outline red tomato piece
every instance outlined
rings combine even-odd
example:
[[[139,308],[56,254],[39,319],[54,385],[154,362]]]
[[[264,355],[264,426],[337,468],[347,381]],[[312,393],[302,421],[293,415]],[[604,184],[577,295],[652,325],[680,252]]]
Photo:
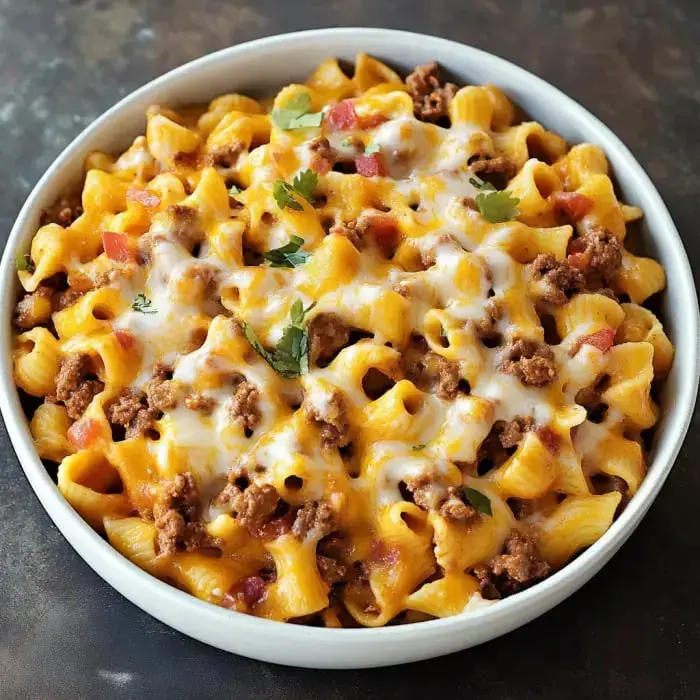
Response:
[[[67,431],[67,437],[70,443],[79,449],[84,449],[93,444],[100,434],[100,426],[98,422],[89,418],[84,418],[75,422]]]
[[[586,344],[595,347],[605,354],[613,344],[616,333],[616,330],[611,328],[606,328],[589,335],[585,336],[580,340],[580,345],[584,345]]]
[[[355,111],[353,99],[346,99],[331,107],[326,116],[326,122],[330,131],[341,131],[353,129],[357,127],[358,121],[357,115]]]
[[[555,455],[559,452],[560,436],[548,427],[539,427],[536,431],[540,440],[545,447],[551,454]]]
[[[224,607],[231,609],[241,610],[241,603],[248,609],[252,608],[262,600],[266,593],[266,582],[260,575],[249,575],[238,580],[225,595],[221,604]]]
[[[550,197],[555,207],[560,210],[569,217],[572,221],[578,221],[592,210],[594,203],[592,199],[586,196],[576,192],[567,192],[559,191],[553,193]]]
[[[256,538],[264,540],[274,540],[290,531],[295,519],[295,514],[291,511],[285,515],[274,519],[258,527],[253,534]]]
[[[112,232],[104,232],[102,238],[105,252],[110,259],[117,262],[127,262],[132,259],[132,255],[128,245],[128,236],[124,234]]]
[[[582,271],[586,270],[588,268],[589,262],[588,256],[582,253],[572,253],[567,256],[567,260],[570,266]]]
[[[158,207],[161,201],[160,197],[146,190],[134,187],[128,187],[126,196],[127,200],[137,202],[148,208],[153,208]]]
[[[128,350],[132,348],[135,343],[135,339],[132,333],[128,331],[120,329],[113,331],[116,338],[123,349]]]
[[[399,242],[400,235],[396,220],[392,216],[383,214],[377,214],[371,216],[368,221],[368,231],[373,235],[378,246],[390,257],[395,250]]]
[[[382,176],[386,174],[384,167],[379,154],[374,154],[358,156],[355,160],[355,165],[358,173],[366,177]]]

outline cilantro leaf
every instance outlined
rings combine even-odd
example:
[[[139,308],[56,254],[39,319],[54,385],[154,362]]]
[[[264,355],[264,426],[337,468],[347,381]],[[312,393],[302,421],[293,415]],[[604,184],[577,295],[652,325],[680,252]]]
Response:
[[[152,301],[148,298],[142,293],[137,295],[132,303],[132,309],[137,312],[147,314],[156,314],[157,310],[152,307]]]
[[[315,303],[304,309],[302,301],[298,299],[292,304],[290,311],[291,324],[285,328],[279,341],[273,351],[268,351],[263,347],[252,328],[247,324],[243,324],[244,335],[253,348],[258,352],[279,375],[286,379],[293,379],[308,372],[308,333],[306,329],[301,327],[306,314],[314,307]]]
[[[461,490],[464,497],[478,512],[490,516],[492,515],[492,509],[490,499],[484,494],[477,490],[467,486],[463,486]]]
[[[495,191],[496,189],[492,184],[486,181],[481,181],[474,177],[470,177],[469,181],[477,190],[488,191],[492,190]]]
[[[275,181],[273,188],[273,194],[280,209],[289,208],[298,211],[302,211],[304,206],[294,197],[297,195],[302,197],[312,204],[314,201],[312,194],[315,187],[318,181],[318,176],[314,171],[307,169],[295,176],[292,184],[279,180]]]
[[[241,189],[236,185],[234,184],[233,183],[229,189],[229,195],[234,196],[241,193]]]
[[[270,262],[272,267],[282,267],[293,268],[301,265],[306,262],[310,254],[303,251],[299,252],[300,247],[304,243],[304,239],[296,235],[292,235],[289,242],[280,248],[272,249],[263,254],[263,257]]]
[[[481,214],[486,220],[492,223],[501,223],[515,218],[520,212],[517,206],[521,200],[511,195],[507,190],[497,191],[481,192],[476,196],[475,200]]]
[[[311,99],[308,93],[301,93],[288,101],[283,108],[277,108],[272,110],[271,118],[275,126],[283,130],[287,130],[316,127],[320,126],[323,116],[323,112],[313,113],[309,112]]]
[[[25,271],[31,274],[35,271],[35,267],[30,257],[29,253],[18,253],[16,259],[16,269],[19,271]]]

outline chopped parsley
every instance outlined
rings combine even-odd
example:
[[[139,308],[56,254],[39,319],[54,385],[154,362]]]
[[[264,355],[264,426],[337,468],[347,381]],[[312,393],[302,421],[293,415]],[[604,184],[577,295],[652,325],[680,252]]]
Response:
[[[147,314],[156,314],[157,310],[152,307],[152,301],[142,293],[137,295],[132,303],[132,309],[137,312]]]
[[[301,300],[297,299],[292,305],[290,312],[291,324],[284,329],[282,336],[276,346],[272,351],[267,350],[260,342],[252,328],[247,324],[243,324],[244,335],[251,345],[282,378],[293,379],[308,372],[308,359],[309,351],[307,330],[301,326],[307,313],[315,306],[315,302],[305,309]]]
[[[375,154],[380,152],[380,146],[376,144],[372,144],[365,147],[364,154],[367,155]]]
[[[413,451],[420,451],[426,448],[426,443],[420,443],[422,444],[414,445],[412,448]]]
[[[296,176],[291,184],[281,180],[274,181],[273,190],[273,194],[280,209],[289,208],[298,211],[302,211],[304,206],[297,200],[295,196],[299,196],[305,199],[312,204],[314,200],[312,194],[318,180],[318,175],[313,171],[308,169],[303,171]]]
[[[353,142],[352,138],[348,137],[346,137],[340,142],[340,146],[343,148],[349,148],[353,146]]]
[[[288,101],[283,108],[277,108],[272,110],[271,118],[275,126],[283,130],[287,130],[316,127],[320,126],[323,116],[323,112],[311,113],[310,108],[311,99],[309,93],[301,93]]]
[[[292,235],[289,242],[280,248],[272,249],[264,253],[263,257],[270,262],[272,267],[280,267],[293,268],[304,264],[309,257],[309,253],[299,250],[304,241],[304,239],[296,235]]]
[[[229,189],[229,194],[230,196],[234,196],[241,193],[241,189],[236,185],[234,184],[233,183]]]
[[[517,206],[520,202],[519,198],[515,197],[507,190],[496,190],[494,186],[489,183],[484,181],[480,181],[475,178],[470,178],[469,181],[479,192],[476,196],[475,201],[483,218],[492,223],[501,223],[515,218],[520,212]]]
[[[35,267],[28,253],[19,253],[16,258],[16,267],[18,271],[25,271],[31,274],[35,271]]]
[[[470,504],[479,512],[492,517],[492,509],[490,499],[484,494],[477,490],[467,486],[463,486],[461,489],[463,495],[466,501]]]

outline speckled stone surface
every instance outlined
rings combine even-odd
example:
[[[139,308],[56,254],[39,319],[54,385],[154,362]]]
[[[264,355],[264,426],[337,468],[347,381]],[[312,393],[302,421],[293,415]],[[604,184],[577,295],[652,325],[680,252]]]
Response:
[[[439,695],[480,698],[692,698],[700,694],[700,571],[697,516],[699,425],[696,417],[685,446],[663,492],[631,540],[592,582],[549,614],[503,638],[466,652],[410,666],[359,672],[316,672],[276,667],[225,654],[180,635],[141,612],[104,583],[78,557],[50,521],[26,482],[3,428],[0,437],[0,698],[223,698],[408,698]],[[79,131],[119,98],[168,69],[213,50],[261,36],[304,28],[347,25],[385,26],[423,31],[461,41],[508,58],[554,83],[599,116],[624,139],[657,184],[682,234],[695,269],[700,266],[699,207],[700,3],[696,0],[322,0],[159,0],[0,0],[0,139],[4,193],[0,203],[0,230],[4,239],[27,193],[50,162]]]

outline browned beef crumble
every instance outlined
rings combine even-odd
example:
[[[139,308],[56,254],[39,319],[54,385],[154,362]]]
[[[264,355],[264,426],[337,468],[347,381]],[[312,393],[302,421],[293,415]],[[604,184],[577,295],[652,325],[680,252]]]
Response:
[[[306,407],[306,417],[307,421],[319,427],[321,440],[325,448],[344,447],[350,443],[350,426],[347,413],[347,407],[342,391],[335,389],[324,403],[323,410],[307,402]]]
[[[607,284],[613,279],[622,261],[622,245],[619,239],[612,233],[599,227],[595,227],[582,233],[580,237],[578,246],[585,245],[581,252],[588,258],[590,269],[597,272],[601,277],[603,282]]]
[[[414,503],[423,510],[436,512],[443,517],[453,522],[468,523],[478,516],[477,510],[463,500],[459,489],[454,486],[445,486],[435,477],[431,475],[423,475],[407,479],[404,483]]]
[[[211,150],[209,154],[212,160],[213,165],[225,168],[231,168],[235,166],[241,153],[245,148],[244,142],[236,138],[232,143],[225,145],[219,146]]]
[[[323,361],[329,360],[335,356],[337,352],[348,344],[350,337],[350,329],[336,313],[320,313],[311,320],[307,329],[309,341],[309,350],[311,362],[316,364],[319,360]]]
[[[474,324],[476,335],[483,341],[492,341],[498,339],[500,336],[495,324],[502,316],[502,310],[498,302],[492,300],[488,300],[486,307],[487,314],[486,318],[478,320]]]
[[[515,593],[537,582],[551,573],[551,567],[542,558],[535,544],[528,537],[513,528],[509,534],[504,544],[503,553],[494,557],[485,563],[474,567],[473,573],[480,583],[483,596],[488,599],[501,598]]]
[[[295,537],[302,540],[309,536],[315,539],[320,539],[327,536],[337,528],[337,526],[335,514],[330,505],[324,502],[311,501],[304,504],[296,513],[292,528],[292,532]]]
[[[239,483],[246,480],[244,471],[235,467],[229,474],[227,484],[216,500],[219,505],[230,507],[234,514],[235,519],[255,535],[258,533],[259,528],[271,519],[277,508],[281,498],[272,484]]]
[[[154,507],[153,514],[157,531],[157,542],[159,555],[172,555],[182,550],[193,551],[202,546],[205,540],[205,532],[203,524],[199,520],[199,491],[193,476],[190,472],[178,475],[165,486]]]
[[[506,156],[498,156],[493,158],[480,158],[470,164],[471,170],[483,180],[488,182],[498,189],[504,189],[507,185],[510,179],[516,175],[518,171],[518,167],[514,160]]]
[[[61,226],[65,228],[69,227],[83,212],[80,200],[79,195],[71,197],[63,197],[51,206],[43,210],[40,219],[40,225],[42,226],[53,223]]]
[[[556,370],[553,352],[547,344],[525,339],[519,339],[514,341],[508,349],[507,358],[502,362],[501,371],[516,376],[523,384],[533,386],[543,386],[553,381],[556,377]]]
[[[126,438],[142,435],[151,430],[159,415],[159,411],[149,407],[145,394],[126,388],[121,390],[117,398],[106,407],[106,416],[112,424],[123,426],[126,430]]]
[[[406,376],[411,381],[422,391],[436,393],[438,397],[444,400],[452,400],[457,396],[460,377],[459,372],[459,365],[430,350],[426,340],[419,336],[412,336],[403,354],[403,359]]]
[[[205,235],[197,211],[190,207],[182,205],[170,205],[167,210],[169,217],[169,232],[172,239],[190,251],[194,248],[195,245],[202,242]]]
[[[316,563],[321,577],[328,586],[332,586],[345,581],[347,572],[346,567],[333,558],[316,554]]]
[[[76,303],[86,292],[84,291],[73,288],[69,288],[59,292],[52,298],[52,311],[59,311],[69,307]]]
[[[346,223],[341,221],[334,224],[329,230],[329,234],[334,234],[342,236],[352,243],[356,249],[361,250],[364,245],[364,228],[357,225],[356,221],[353,220]]]
[[[228,413],[232,422],[239,422],[246,431],[253,431],[258,424],[261,416],[259,406],[260,393],[256,386],[246,380],[242,374],[234,378],[235,392],[227,404]]]
[[[502,429],[499,435],[499,439],[503,448],[508,449],[517,446],[528,431],[533,430],[535,426],[535,422],[533,418],[529,416],[517,416],[516,418],[503,424]]]
[[[26,295],[16,304],[14,322],[19,329],[29,329],[47,321],[47,319],[37,317],[34,313],[34,306],[37,300],[42,299],[51,299],[54,290],[48,286],[40,285],[35,292]]]
[[[184,402],[187,408],[194,411],[199,411],[207,415],[212,412],[216,404],[215,399],[203,395],[195,392],[190,394],[185,398]]]
[[[414,103],[414,111],[417,118],[424,121],[434,122],[449,116],[449,105],[458,89],[456,85],[449,82],[444,84],[440,81],[438,64],[433,62],[418,66],[405,80]]]
[[[144,387],[149,406],[153,410],[162,412],[177,406],[179,394],[178,383],[171,379],[173,369],[162,363],[157,363],[154,368],[154,376]]]
[[[557,305],[565,304],[572,293],[579,291],[585,286],[585,276],[581,271],[573,267],[565,260],[559,261],[551,254],[539,254],[532,263],[532,275],[535,280],[544,280],[544,288],[543,299],[548,302]]]
[[[76,353],[62,359],[56,381],[56,387],[54,393],[45,398],[50,403],[63,403],[66,409],[67,415],[73,420],[78,420],[96,395],[103,391],[105,383],[95,378],[89,378],[92,373],[90,357],[83,353]]]

